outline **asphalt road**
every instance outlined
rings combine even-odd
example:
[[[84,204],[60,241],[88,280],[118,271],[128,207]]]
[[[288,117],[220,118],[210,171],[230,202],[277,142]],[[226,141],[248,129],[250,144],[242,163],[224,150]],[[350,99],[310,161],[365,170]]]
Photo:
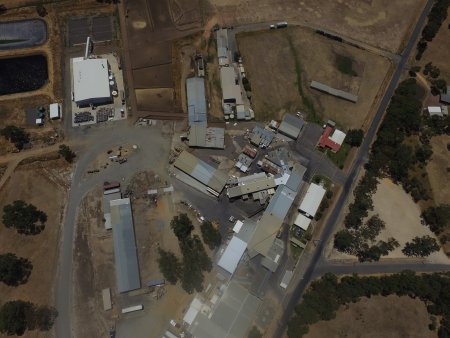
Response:
[[[68,195],[67,208],[65,214],[55,296],[58,315],[56,322],[56,336],[66,338],[73,337],[73,331],[71,323],[72,316],[74,288],[75,284],[73,280],[73,261],[76,219],[79,205],[86,194],[96,186],[101,185],[106,180],[128,181],[137,171],[152,170],[158,173],[163,180],[168,178],[164,176],[167,171],[165,167],[167,163],[160,159],[167,159],[170,146],[170,139],[161,135],[162,129],[160,125],[153,127],[137,127],[129,126],[126,120],[92,128],[80,128],[73,132],[84,139],[84,144],[75,151],[84,150],[77,161],[72,180],[72,184]],[[104,154],[113,146],[134,144],[139,147],[133,154],[128,157],[128,162],[122,165],[115,163],[96,174],[86,177],[86,172],[92,163],[99,155]]]
[[[320,260],[322,253],[336,226],[338,218],[351,191],[355,180],[361,167],[364,163],[385,111],[394,92],[407,62],[409,56],[415,45],[426,18],[433,4],[433,0],[428,0],[425,7],[420,16],[405,48],[387,89],[380,103],[379,107],[356,157],[342,191],[336,203],[324,228],[321,239],[318,244],[310,260],[302,279],[300,279],[292,294],[285,298],[288,304],[282,304],[284,312],[280,320],[276,331],[274,337],[278,338],[282,337],[287,325],[287,323],[293,312],[295,306],[299,301],[305,289],[313,277],[316,266]],[[389,264],[385,264],[379,272],[389,272]],[[351,266],[347,269],[350,273],[356,270]],[[406,265],[404,268],[414,268],[414,266]],[[332,268],[326,271],[332,272]],[[374,272],[377,269],[373,268]]]

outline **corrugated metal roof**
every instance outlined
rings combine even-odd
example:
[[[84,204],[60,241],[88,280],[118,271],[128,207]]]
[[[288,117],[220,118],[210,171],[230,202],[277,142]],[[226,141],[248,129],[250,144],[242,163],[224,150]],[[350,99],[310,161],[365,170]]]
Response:
[[[326,192],[326,190],[321,186],[314,183],[311,183],[298,209],[308,215],[312,218],[314,217],[317,211]]]
[[[329,139],[335,143],[339,145],[342,145],[345,139],[346,135],[345,133],[337,129],[335,129],[333,133]]]
[[[302,230],[307,231],[310,225],[311,221],[311,219],[299,213],[295,220],[294,225],[295,225],[301,228]]]
[[[112,228],[111,222],[110,205],[110,201],[120,199],[121,199],[121,197],[120,188],[119,191],[114,193],[104,195],[103,198],[103,209],[105,221],[105,229],[109,230],[110,229]]]
[[[290,114],[285,114],[281,123],[278,129],[279,132],[294,139],[297,139],[300,133],[300,132],[304,125],[304,120]]]
[[[205,89],[204,78],[197,77],[194,77],[186,79],[187,101],[188,114],[189,124],[191,127],[193,123],[199,123],[206,127],[207,123],[207,107],[206,102]]]
[[[248,181],[237,186],[233,187],[227,189],[227,194],[229,198],[233,198],[247,194],[250,194],[258,191],[265,190],[272,188],[276,186],[274,178],[267,177],[257,177],[252,180]]]
[[[275,238],[267,254],[261,261],[261,265],[262,265],[271,271],[274,272],[276,271],[280,263],[282,257],[284,253],[284,243],[281,239]]]
[[[220,74],[223,100],[232,100],[237,105],[242,105],[243,103],[241,89],[240,85],[236,84],[237,76],[236,72],[234,67],[221,67],[220,70]]]
[[[265,214],[271,214],[282,222],[286,216],[297,194],[298,193],[290,189],[285,185],[281,185],[283,186],[279,186],[276,192],[272,198],[268,206],[265,211]]]
[[[231,274],[233,274],[241,258],[247,247],[247,243],[238,238],[234,236],[233,237],[225,250],[218,263],[218,265]]]
[[[192,147],[213,148],[220,149],[224,149],[224,128],[206,127],[206,124],[196,122],[191,124],[189,135],[189,146]]]
[[[286,186],[292,190],[293,191],[299,191],[301,186],[303,182],[303,178],[307,168],[300,164],[296,163],[293,168],[290,174],[288,181],[286,182]]]
[[[108,63],[107,59],[102,59],[99,58],[95,59],[73,59],[73,74],[74,98],[77,103],[91,100],[92,99],[96,99],[111,98],[110,86],[109,85]]]
[[[141,288],[137,256],[137,252],[130,199],[126,198],[124,199],[110,201],[111,217],[111,222],[113,231],[114,251],[115,265],[117,285],[119,292],[125,292]]]
[[[324,84],[320,83],[316,81],[311,81],[310,87],[326,93],[346,100],[356,103],[359,97],[355,95],[341,90],[336,89]]]
[[[227,181],[228,177],[226,174],[221,171],[214,168],[205,162],[199,159],[185,150],[179,156],[175,162],[174,166],[188,174],[203,184],[209,187],[219,193],[222,191]]]

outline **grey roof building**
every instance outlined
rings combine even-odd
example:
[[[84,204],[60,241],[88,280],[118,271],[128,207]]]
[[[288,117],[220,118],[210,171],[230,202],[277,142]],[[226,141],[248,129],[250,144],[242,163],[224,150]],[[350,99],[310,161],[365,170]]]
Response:
[[[264,177],[257,176],[250,180],[244,182],[236,186],[227,189],[227,194],[230,199],[242,196],[242,195],[251,194],[259,191],[266,190],[276,187],[276,184],[274,178],[268,177],[264,175]]]
[[[209,148],[224,149],[224,128],[206,127],[206,120],[205,124],[198,122],[192,123],[190,128],[189,135],[189,147]]]
[[[126,198],[124,199],[114,200],[110,201],[111,222],[112,226],[114,247],[114,252],[117,286],[120,293],[138,289],[141,287],[139,269],[138,265],[137,252],[130,199]]]
[[[258,126],[255,126],[252,131],[252,136],[250,140],[251,143],[256,146],[260,146],[262,148],[267,148],[271,143],[274,137],[274,134],[270,131],[265,129]]]
[[[188,115],[189,124],[191,127],[193,123],[196,123],[205,127],[206,127],[207,123],[207,107],[206,102],[205,89],[204,78],[198,77],[187,78],[186,81],[187,101]]]
[[[275,272],[279,266],[280,260],[284,253],[285,248],[284,243],[281,239],[275,238],[275,239],[272,244],[267,255],[261,259],[261,264],[269,270],[273,272]]]
[[[238,77],[234,67],[221,67],[220,70],[221,86],[222,88],[223,104],[242,105],[243,103],[241,88],[238,81]]]
[[[111,221],[110,202],[110,201],[114,200],[121,199],[121,193],[119,188],[119,191],[114,193],[104,195],[103,198],[103,207],[105,223],[105,229],[108,230],[112,229]]]
[[[355,95],[341,90],[336,89],[324,84],[320,83],[316,81],[311,81],[310,87],[325,93],[328,94],[344,99],[351,102],[356,103],[359,97]]]
[[[194,178],[201,183],[213,190],[218,194],[220,194],[224,187],[227,181],[228,177],[225,173],[221,171],[214,168],[205,162],[199,159],[187,151],[183,151],[179,156],[175,162],[174,166],[189,175]]]
[[[228,52],[228,40],[227,29],[220,29],[216,31],[217,47],[218,61],[220,66],[224,66],[229,65],[230,62]]]
[[[440,102],[447,104],[450,104],[450,85],[446,87],[448,88],[447,89],[445,95],[444,93],[440,94]]]
[[[289,165],[289,155],[288,150],[284,147],[279,147],[267,153],[266,158],[268,160],[279,167],[284,168],[288,167]]]
[[[293,139],[297,139],[304,125],[304,123],[303,119],[302,119],[290,114],[285,114],[281,123],[278,129],[278,132],[289,137]]]

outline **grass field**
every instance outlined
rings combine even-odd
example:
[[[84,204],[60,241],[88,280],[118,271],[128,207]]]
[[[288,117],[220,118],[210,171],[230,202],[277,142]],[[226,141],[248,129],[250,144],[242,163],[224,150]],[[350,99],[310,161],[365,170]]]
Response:
[[[351,149],[350,145],[343,143],[339,151],[335,153],[329,150],[326,150],[326,153],[329,158],[335,163],[338,168],[343,169],[348,155]]]
[[[363,50],[325,38],[307,29],[295,27],[291,27],[284,30],[252,32],[238,35],[238,45],[243,58],[247,75],[252,85],[252,102],[257,119],[264,120],[273,118],[278,119],[287,111],[304,111],[308,113],[308,120],[315,122],[328,119],[334,120],[345,128],[359,128],[368,122],[370,112],[373,108],[373,103],[388,72],[390,65],[388,60]],[[356,104],[342,100],[311,89],[308,86],[313,79],[339,89],[348,91],[359,96],[359,100]],[[340,61],[341,72],[338,68],[337,57]],[[353,73],[349,76],[350,68]],[[355,72],[359,76],[353,76]]]

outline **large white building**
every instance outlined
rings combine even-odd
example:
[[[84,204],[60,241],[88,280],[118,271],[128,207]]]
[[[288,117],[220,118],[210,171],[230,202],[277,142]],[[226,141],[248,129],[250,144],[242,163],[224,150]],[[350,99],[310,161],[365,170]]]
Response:
[[[320,185],[313,183],[311,183],[298,209],[302,213],[306,216],[312,219],[315,215],[319,207],[326,192],[326,189]]]
[[[98,58],[94,59],[75,58],[72,59],[73,71],[73,94],[75,103],[80,107],[85,107],[91,105],[96,105],[107,104],[112,102],[109,74],[109,67],[107,59]]]

